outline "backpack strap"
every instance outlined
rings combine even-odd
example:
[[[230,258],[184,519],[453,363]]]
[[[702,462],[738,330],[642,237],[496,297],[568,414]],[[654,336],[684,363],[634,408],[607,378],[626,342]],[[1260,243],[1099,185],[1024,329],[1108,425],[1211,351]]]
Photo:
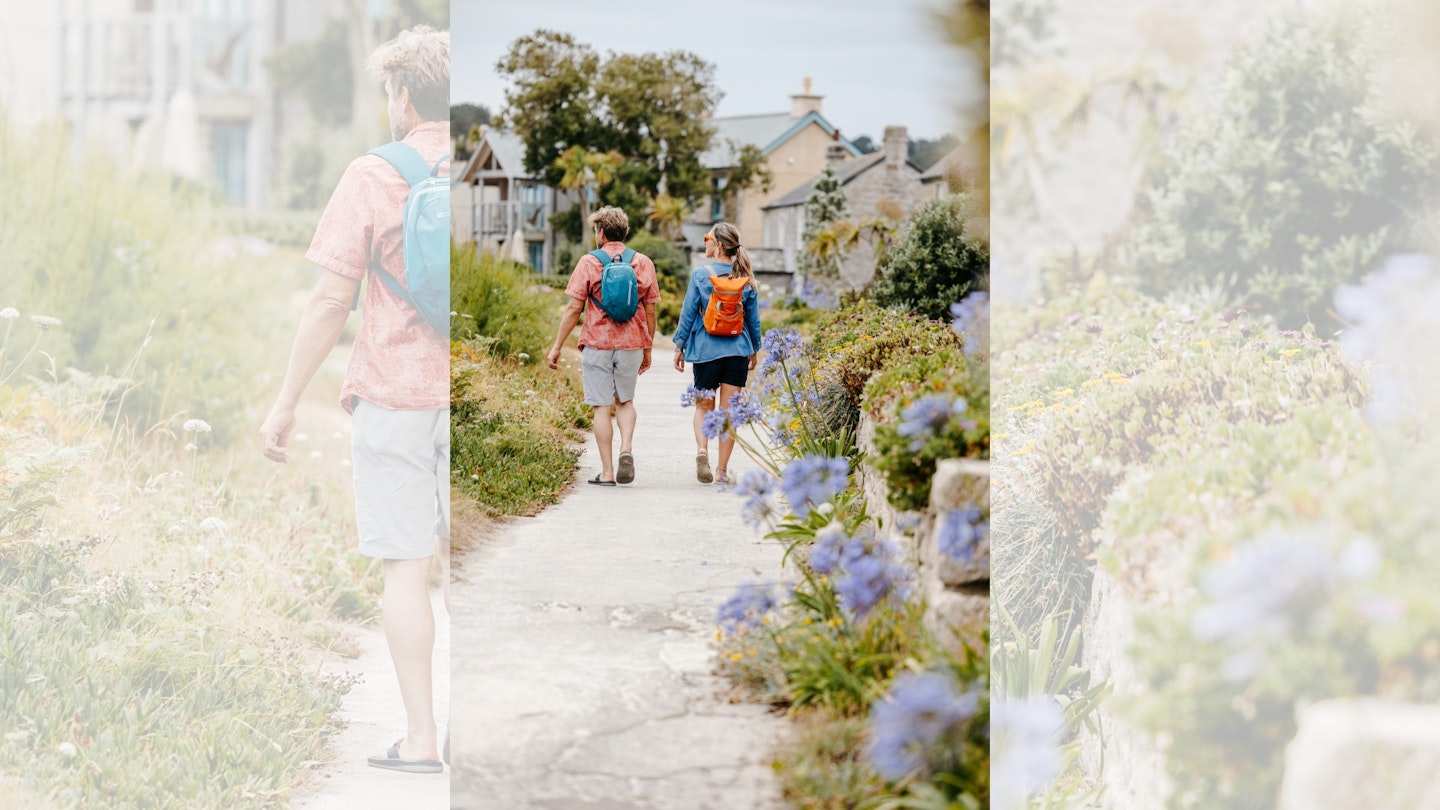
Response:
[[[411,146],[400,141],[395,141],[370,150],[366,154],[380,157],[392,165],[401,175],[410,186],[414,186],[431,176],[447,158],[444,158],[433,167]]]
[[[413,187],[438,172],[440,165],[449,160],[448,156],[443,158],[432,167],[413,147],[400,141],[394,141],[370,150],[365,154],[380,157],[396,169],[409,186]],[[372,260],[369,266],[381,279],[392,292],[413,306],[414,302],[406,289],[376,261]],[[358,289],[352,305],[352,311],[358,308],[360,294]]]

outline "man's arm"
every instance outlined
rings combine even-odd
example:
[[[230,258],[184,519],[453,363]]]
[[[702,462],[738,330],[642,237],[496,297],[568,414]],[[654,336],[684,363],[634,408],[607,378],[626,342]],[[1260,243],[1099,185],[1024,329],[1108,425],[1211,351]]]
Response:
[[[558,364],[563,346],[575,328],[579,323],[583,313],[584,301],[571,297],[563,314],[561,322],[556,339],[547,355],[547,364],[552,369],[558,369]]]
[[[651,346],[647,346],[643,351],[642,362],[638,373],[642,374],[649,369],[652,363],[653,341],[657,331],[658,313],[658,301],[646,304],[647,316],[647,325]]]
[[[360,284],[359,280],[325,269],[302,314],[282,387],[260,430],[264,455],[274,461],[283,463],[288,461],[287,441],[295,423],[295,409],[303,392],[340,338]]]

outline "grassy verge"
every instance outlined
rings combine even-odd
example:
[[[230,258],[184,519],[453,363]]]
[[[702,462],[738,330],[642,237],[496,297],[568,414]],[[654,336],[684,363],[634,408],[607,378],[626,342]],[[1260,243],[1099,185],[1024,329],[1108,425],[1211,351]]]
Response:
[[[452,303],[456,311],[451,374],[452,486],[462,505],[459,514],[473,519],[533,515],[557,500],[571,477],[579,454],[577,443],[590,423],[589,409],[583,407],[577,356],[568,348],[560,371],[549,370],[541,361],[566,300],[565,293],[538,283],[526,267],[458,246],[452,255]]]

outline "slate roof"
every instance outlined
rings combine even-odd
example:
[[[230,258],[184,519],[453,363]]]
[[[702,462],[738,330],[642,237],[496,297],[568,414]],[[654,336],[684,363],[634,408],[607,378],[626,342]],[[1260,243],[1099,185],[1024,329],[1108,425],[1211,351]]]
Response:
[[[963,172],[967,166],[966,156],[964,153],[965,145],[961,144],[937,161],[922,174],[920,179],[923,184],[945,180],[948,174],[953,170]]]
[[[852,159],[835,164],[835,173],[843,186],[865,171],[884,162],[885,158],[884,151],[864,155],[858,159]],[[767,210],[804,204],[813,190],[821,175],[817,174],[805,183],[764,206],[761,210]],[[907,165],[919,172],[919,167],[907,160]]]
[[[707,169],[724,169],[734,166],[738,155],[731,142],[738,146],[753,145],[761,149],[762,155],[767,154],[813,122],[819,124],[827,134],[834,134],[837,130],[822,114],[811,112],[798,118],[782,113],[712,118],[709,123],[715,131],[710,148],[701,154],[700,163]],[[840,142],[855,156],[861,152],[847,139],[841,137]]]
[[[504,173],[509,177],[528,178],[523,165],[525,153],[524,141],[513,131],[487,128],[480,143],[470,158],[460,176],[462,182],[472,181],[479,170],[479,161],[483,153],[488,152],[494,155]]]

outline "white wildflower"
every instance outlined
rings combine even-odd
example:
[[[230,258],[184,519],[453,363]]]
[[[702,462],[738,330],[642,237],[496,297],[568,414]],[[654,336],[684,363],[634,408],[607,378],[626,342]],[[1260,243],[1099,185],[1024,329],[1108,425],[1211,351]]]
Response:
[[[198,445],[192,442],[186,444],[185,448],[184,448],[186,452],[192,452],[198,450]]]
[[[186,421],[183,426],[183,430],[186,432],[209,433],[213,431],[210,424],[200,419],[193,418]]]
[[[43,329],[46,329],[60,326],[61,322],[58,318],[42,315],[32,315],[31,320]]]
[[[78,748],[72,743],[67,741],[58,744],[55,751],[65,758],[74,758],[78,753]]]
[[[224,535],[228,530],[228,526],[221,518],[211,516],[204,519],[200,524],[200,528],[203,533],[209,535]]]
[[[310,453],[310,457],[317,460],[323,458],[323,452],[319,450],[315,450]]]
[[[7,320],[12,320],[18,318],[19,314],[18,310],[12,307],[7,307],[0,311],[0,319]]]

